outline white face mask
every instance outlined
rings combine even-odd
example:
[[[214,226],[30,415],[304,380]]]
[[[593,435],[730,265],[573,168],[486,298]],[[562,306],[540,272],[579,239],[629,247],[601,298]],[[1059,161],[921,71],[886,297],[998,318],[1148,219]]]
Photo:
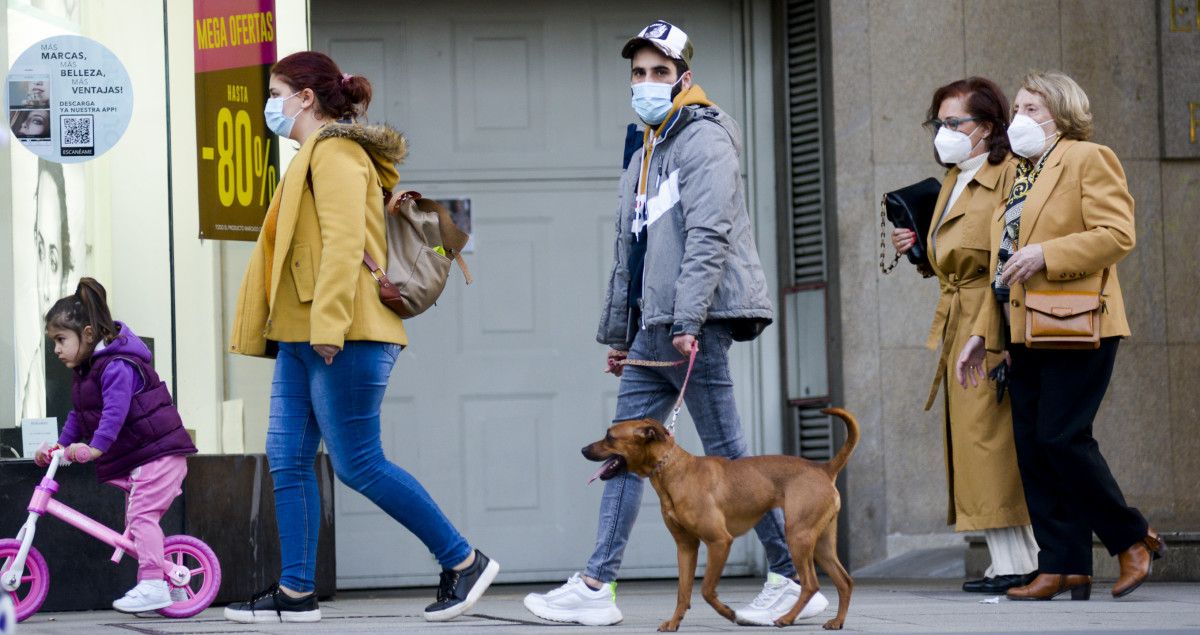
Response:
[[[983,141],[983,136],[978,143],[972,144],[969,137],[982,128],[978,127],[969,134],[951,130],[946,126],[942,126],[935,137],[934,142],[935,148],[941,161],[946,164],[958,164],[966,161],[979,143]]]
[[[1013,119],[1008,128],[1007,133],[1012,151],[1019,156],[1026,158],[1039,155],[1044,151],[1047,139],[1042,127],[1053,122],[1053,118],[1039,124],[1025,114],[1018,114]]]

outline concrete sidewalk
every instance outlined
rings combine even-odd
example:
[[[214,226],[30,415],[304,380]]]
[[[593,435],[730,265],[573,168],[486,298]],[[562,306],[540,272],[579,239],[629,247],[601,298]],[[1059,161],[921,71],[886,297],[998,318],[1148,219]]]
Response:
[[[517,634],[570,632],[589,633],[652,633],[674,608],[675,581],[637,581],[620,584],[618,597],[625,621],[614,627],[592,628],[542,622],[524,610],[520,600],[527,592],[548,590],[552,585],[499,585],[492,588],[470,614],[448,623],[430,624],[420,618],[422,608],[433,599],[433,589],[344,593],[321,605],[324,620],[316,624],[241,625],[224,621],[219,607],[187,620],[143,619],[108,611],[36,614],[18,627],[18,635],[65,633],[92,635],[141,633],[171,635],[219,633],[427,633]],[[844,632],[889,633],[1034,633],[1050,632],[1161,633],[1200,633],[1200,584],[1151,582],[1126,599],[1112,600],[1107,582],[1094,587],[1091,602],[1071,602],[1064,597],[1052,602],[1017,602],[979,603],[989,597],[958,592],[958,580],[862,580],[855,590]],[[697,591],[679,632],[731,632],[748,630],[720,618],[703,600]],[[730,577],[720,587],[723,600],[736,607],[750,601],[760,589],[760,580]],[[823,590],[831,603],[825,614],[792,627],[787,632],[822,632],[821,625],[834,614],[837,602],[836,589],[826,582]],[[750,632],[773,632],[763,627]]]

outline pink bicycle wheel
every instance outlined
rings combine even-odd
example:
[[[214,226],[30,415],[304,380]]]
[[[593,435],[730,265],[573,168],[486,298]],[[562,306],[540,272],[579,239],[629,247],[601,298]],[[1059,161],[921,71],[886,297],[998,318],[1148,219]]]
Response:
[[[14,606],[16,619],[19,623],[38,611],[47,597],[50,579],[48,567],[45,560],[37,550],[31,546],[27,556],[20,584],[15,591],[10,592],[10,597]],[[0,543],[0,573],[7,572],[18,552],[22,542],[14,539],[2,539]]]
[[[221,572],[219,562],[214,552],[202,540],[186,535],[174,535],[164,538],[164,554],[167,560],[174,564],[188,567],[191,572],[191,578],[188,584],[180,587],[170,582],[171,590],[173,595],[182,593],[187,598],[177,600],[171,605],[158,611],[163,616],[174,618],[184,618],[193,616],[208,608],[216,597],[221,583]]]

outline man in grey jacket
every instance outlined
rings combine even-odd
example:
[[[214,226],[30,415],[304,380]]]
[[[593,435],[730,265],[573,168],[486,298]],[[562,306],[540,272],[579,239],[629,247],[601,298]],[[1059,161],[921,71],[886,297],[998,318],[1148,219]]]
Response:
[[[688,69],[693,49],[684,31],[660,20],[648,26],[626,43],[621,55],[631,60],[632,106],[646,126],[641,145],[628,162],[620,181],[614,260],[596,340],[609,346],[610,369],[621,378],[614,421],[651,417],[666,420],[683,384],[687,364],[671,367],[620,366],[610,362],[626,358],[661,361],[687,360],[695,347],[697,354],[685,401],[707,454],[736,458],[747,454],[729,370],[728,350],[733,340],[746,341],[755,338],[774,318],[764,274],[755,246],[740,173],[741,134],[736,122],[708,99]],[[644,484],[635,474],[606,475],[596,545],[583,574],[575,574],[563,586],[544,594],[528,594],[523,604],[543,619],[592,625],[614,624],[623,618],[615,602],[615,579],[641,502]],[[736,613],[738,623],[770,625],[792,606],[801,593],[784,537],[782,513],[775,509],[755,529],[767,552],[771,574],[759,597]],[[804,619],[822,612],[829,602],[818,592],[799,616]]]

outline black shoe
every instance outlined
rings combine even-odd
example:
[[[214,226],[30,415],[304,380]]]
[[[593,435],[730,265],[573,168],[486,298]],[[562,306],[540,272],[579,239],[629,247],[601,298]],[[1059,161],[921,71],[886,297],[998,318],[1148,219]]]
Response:
[[[242,623],[310,622],[318,622],[321,618],[315,592],[301,598],[292,598],[282,591],[277,583],[251,597],[250,601],[232,603],[225,608],[224,615],[227,620]]]
[[[425,608],[424,617],[427,621],[446,621],[461,615],[472,608],[496,577],[500,569],[499,565],[478,550],[474,550],[475,560],[472,565],[461,571],[442,570],[437,596],[437,601]]]
[[[966,592],[975,593],[1004,594],[1008,589],[1027,585],[1037,577],[1038,571],[1036,570],[1027,574],[1018,574],[997,576],[968,581],[963,583],[962,590]]]
[[[980,579],[965,581],[962,586],[962,591],[970,593],[982,593],[991,592],[985,589],[993,580],[994,578],[986,577]]]

